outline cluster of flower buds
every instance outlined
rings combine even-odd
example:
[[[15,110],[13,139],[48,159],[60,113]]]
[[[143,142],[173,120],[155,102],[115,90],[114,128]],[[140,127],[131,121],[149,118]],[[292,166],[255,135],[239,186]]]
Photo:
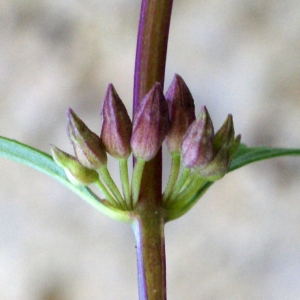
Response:
[[[196,120],[194,101],[192,96],[184,81],[179,75],[175,75],[173,80],[166,94],[164,95],[160,84],[156,83],[140,103],[132,122],[129,117],[125,106],[111,83],[108,87],[102,107],[102,128],[99,136],[90,130],[78,116],[70,108],[68,112],[68,124],[67,129],[69,137],[74,149],[75,156],[70,155],[53,146],[52,151],[53,157],[57,164],[63,168],[72,183],[84,185],[96,183],[110,203],[123,210],[132,210],[138,202],[140,187],[144,163],[155,157],[165,139],[169,152],[174,160],[168,185],[164,194],[164,201],[167,203],[174,200],[181,191],[189,188],[189,177],[191,183],[191,175],[198,177],[203,181],[214,181],[224,176],[228,171],[232,158],[240,143],[240,135],[235,137],[232,115],[228,116],[221,128],[215,134],[212,122],[206,107],[202,107],[199,117]],[[119,160],[123,197],[118,190],[107,169],[107,153]],[[136,163],[133,173],[131,185],[128,178],[127,160],[131,153],[136,159]],[[184,166],[182,178],[178,180],[181,160]],[[100,178],[104,181],[104,185]]]

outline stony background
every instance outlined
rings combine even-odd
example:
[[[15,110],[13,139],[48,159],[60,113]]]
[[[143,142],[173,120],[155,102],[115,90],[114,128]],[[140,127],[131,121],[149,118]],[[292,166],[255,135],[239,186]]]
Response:
[[[100,132],[99,112],[107,84],[111,81],[131,111],[134,56],[140,0],[62,0],[58,1],[34,0],[0,0],[0,134],[16,139],[48,152],[50,142],[70,152],[65,130],[67,108],[72,107],[94,131]],[[300,2],[296,0],[210,0],[175,0],[171,28],[166,80],[168,86],[175,71],[186,80],[199,106],[206,103],[217,128],[229,112],[234,116],[236,131],[242,133],[244,142],[250,145],[263,145],[289,147],[300,147]],[[234,172],[216,184],[193,210],[179,220],[166,225],[166,235],[169,299],[236,300],[299,300],[300,287],[300,160],[296,158],[282,158],[255,164]],[[113,221],[97,212],[67,189],[48,177],[26,167],[0,158],[0,300],[28,300],[137,299],[134,239],[129,226]],[[164,172],[167,179],[168,166],[166,162]]]

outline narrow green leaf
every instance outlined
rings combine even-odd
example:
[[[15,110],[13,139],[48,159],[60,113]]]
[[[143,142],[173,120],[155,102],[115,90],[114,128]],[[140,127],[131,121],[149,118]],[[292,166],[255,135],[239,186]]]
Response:
[[[242,167],[246,165],[257,161],[264,160],[281,156],[300,156],[300,149],[273,148],[269,147],[248,147],[244,144],[241,144],[230,166],[230,170],[228,171],[232,171]]]
[[[269,147],[248,147],[244,144],[241,144],[230,166],[229,172],[233,171],[246,165],[254,162],[264,160],[281,156],[300,156],[300,149],[271,148]],[[180,217],[190,210],[197,202],[214,182],[208,182],[200,188],[180,211],[174,209],[167,212],[167,216],[166,221],[174,220]]]
[[[96,195],[87,187],[76,186],[71,183],[67,178],[64,172],[61,168],[56,165],[51,156],[38,150],[14,140],[3,137],[0,137],[0,156],[19,162],[34,168],[58,180],[98,210],[111,217],[118,220],[123,221],[130,221],[128,213],[119,210],[112,207],[109,208],[103,204],[102,200]]]

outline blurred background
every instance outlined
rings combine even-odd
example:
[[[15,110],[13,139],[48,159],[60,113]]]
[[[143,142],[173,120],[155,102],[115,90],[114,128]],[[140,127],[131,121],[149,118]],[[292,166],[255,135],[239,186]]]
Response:
[[[0,6],[0,135],[15,139],[49,153],[49,143],[54,144],[68,152],[72,150],[66,134],[66,109],[71,106],[95,133],[101,130],[100,109],[107,85],[112,82],[131,113],[134,61],[140,1],[134,0],[2,0]],[[167,88],[175,72],[181,75],[188,85],[195,99],[198,112],[201,104],[206,104],[217,129],[229,113],[233,114],[237,134],[241,132],[243,142],[251,146],[262,145],[277,147],[300,147],[300,2],[296,0],[210,0],[174,0],[165,83]],[[288,157],[258,163],[233,172],[215,184],[192,210],[179,220],[166,224],[166,237],[168,298],[173,300],[190,299],[215,300],[296,300],[300,297],[300,158]],[[74,194],[54,180],[25,166],[0,158],[0,300],[27,300],[138,299],[134,239],[129,225],[116,222],[99,213]],[[168,155],[164,153],[164,180],[168,178],[169,164]],[[110,172],[118,174],[117,165],[110,161]]]

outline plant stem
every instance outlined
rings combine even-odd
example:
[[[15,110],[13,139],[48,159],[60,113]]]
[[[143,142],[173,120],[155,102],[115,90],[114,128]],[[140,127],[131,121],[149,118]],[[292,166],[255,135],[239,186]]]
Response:
[[[156,82],[160,82],[163,88],[164,79],[169,29],[173,0],[144,0],[142,1],[138,36],[136,54],[134,82],[134,95],[133,112],[134,114],[141,100]]]
[[[111,176],[107,168],[107,166],[104,166],[99,169],[99,173],[101,174],[103,180],[120,205],[122,207],[125,209],[127,208],[124,202],[119,190]]]
[[[132,201],[131,205],[133,209],[136,205],[138,201],[140,192],[141,185],[141,181],[145,164],[145,161],[141,159],[137,159],[134,167],[132,179],[132,189],[131,187],[132,195]]]
[[[131,199],[130,201],[131,196],[130,183],[129,184],[128,168],[127,159],[120,159],[119,162],[119,166],[121,183],[122,187],[123,195],[128,207],[129,208],[131,204]]]
[[[169,178],[165,191],[163,195],[163,201],[165,201],[170,195],[177,181],[179,172],[180,170],[180,162],[181,158],[180,154],[175,153],[170,155],[172,155],[172,162],[170,174]]]
[[[185,167],[183,170],[181,175],[176,185],[169,198],[167,200],[166,198],[166,203],[168,203],[176,198],[178,194],[188,179],[191,171],[190,169]]]
[[[121,205],[110,193],[100,179],[98,179],[95,183],[95,184],[98,188],[102,194],[105,199],[113,206],[116,207],[120,207]]]
[[[173,199],[172,199],[170,204],[169,202],[169,206],[173,208],[174,207],[184,207],[186,203],[190,201],[190,200],[194,195],[207,181],[206,181],[202,178],[196,175],[197,176],[194,176],[192,180],[182,192]]]
[[[164,220],[158,211],[144,214],[138,216],[133,223],[133,228],[136,239],[136,250],[138,270],[139,294],[139,299],[142,300],[146,299],[149,300],[161,300],[166,299],[166,282],[165,278],[166,272],[164,236]]]
[[[137,206],[135,210],[136,216],[136,220],[134,228],[137,244],[137,257],[140,300],[162,300],[166,299],[166,282],[163,222],[161,215],[162,209],[162,154],[160,150],[155,158],[145,164]],[[163,88],[165,72],[166,57],[170,22],[173,0],[142,0],[137,44],[136,55],[134,85],[133,116],[135,114],[140,102],[146,94],[156,82],[160,82]]]

